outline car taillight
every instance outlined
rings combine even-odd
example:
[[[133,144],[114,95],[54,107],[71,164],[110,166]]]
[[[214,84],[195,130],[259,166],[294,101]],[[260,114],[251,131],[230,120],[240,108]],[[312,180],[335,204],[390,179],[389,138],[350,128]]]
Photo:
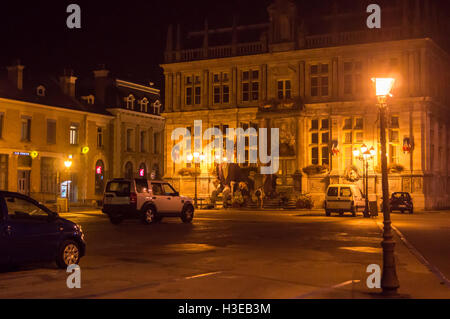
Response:
[[[133,204],[137,203],[137,194],[135,193],[130,193],[130,203],[134,203]]]

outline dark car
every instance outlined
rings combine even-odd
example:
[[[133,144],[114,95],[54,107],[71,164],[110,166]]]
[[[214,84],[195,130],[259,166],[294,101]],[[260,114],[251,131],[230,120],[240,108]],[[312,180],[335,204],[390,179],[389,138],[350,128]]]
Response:
[[[391,195],[390,202],[390,211],[401,211],[401,213],[403,213],[408,210],[410,214],[413,214],[413,204],[412,199],[409,193],[405,192],[395,192]]]
[[[0,191],[0,264],[5,265],[14,265],[33,262],[38,262],[55,261],[58,267],[65,268],[71,264],[78,264],[81,258],[85,253],[85,246],[84,235],[80,226],[68,220],[62,218],[56,213],[29,197],[18,193]]]

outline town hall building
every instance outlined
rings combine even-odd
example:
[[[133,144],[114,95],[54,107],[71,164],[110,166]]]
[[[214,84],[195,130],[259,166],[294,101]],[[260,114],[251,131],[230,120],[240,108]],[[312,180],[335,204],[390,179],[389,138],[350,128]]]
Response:
[[[164,65],[165,87],[165,178],[171,180],[182,193],[194,195],[194,178],[180,173],[192,163],[175,163],[172,159],[172,150],[177,141],[170,140],[173,130],[180,127],[192,130],[195,121],[202,120],[204,131],[208,128],[279,128],[280,139],[279,170],[277,174],[277,189],[292,189],[312,195],[315,207],[322,207],[327,185],[334,183],[354,183],[362,187],[363,164],[354,153],[364,145],[375,150],[374,155],[369,161],[369,199],[381,199],[381,169],[379,135],[379,114],[371,78],[375,76],[393,76],[396,80],[392,98],[388,99],[388,112],[387,145],[390,192],[401,191],[411,192],[416,209],[450,207],[450,142],[449,110],[450,106],[450,57],[441,40],[448,27],[441,15],[437,1],[421,0],[389,1],[390,6],[383,6],[382,27],[378,29],[369,29],[366,24],[367,13],[363,10],[339,7],[341,1],[330,1],[329,14],[322,15],[306,12],[293,0],[275,0],[268,8],[269,22],[251,25],[240,25],[235,18],[233,26],[213,29],[206,22],[203,31],[183,32],[181,26],[169,27]],[[201,173],[197,178],[199,197],[208,197],[214,189],[214,162],[200,162]],[[203,42],[201,47],[192,46],[196,42]]]

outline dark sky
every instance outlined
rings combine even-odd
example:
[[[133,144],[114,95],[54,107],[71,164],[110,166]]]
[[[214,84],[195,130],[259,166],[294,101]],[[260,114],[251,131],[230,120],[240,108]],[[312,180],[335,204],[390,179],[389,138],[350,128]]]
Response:
[[[266,19],[266,7],[270,0],[248,0],[238,1],[234,0],[222,1],[188,0],[138,1],[134,0],[112,1],[95,0],[85,1],[74,0],[38,1],[19,1],[2,2],[0,13],[0,38],[2,43],[0,53],[0,65],[2,69],[14,59],[19,57],[29,72],[49,72],[58,74],[66,67],[73,68],[77,76],[86,76],[98,65],[102,63],[117,75],[127,79],[143,82],[153,81],[158,85],[161,81],[161,72],[158,66],[163,60],[163,52],[165,48],[167,28],[170,23],[181,23],[188,30],[196,30],[203,27],[204,18],[208,17],[212,25],[231,25],[234,10],[246,16],[248,21],[261,21]],[[71,3],[75,3],[81,6],[81,29],[68,29],[65,24],[67,19],[66,6]]]
[[[167,27],[171,23],[181,23],[184,29],[189,31],[202,29],[205,17],[207,17],[211,27],[231,26],[234,13],[238,13],[241,25],[267,21],[266,9],[271,0],[173,0],[146,1],[128,0],[117,1],[91,0],[66,0],[40,1],[8,0],[1,3],[0,10],[0,66],[2,70],[15,58],[20,58],[28,72],[36,73],[41,72],[60,74],[64,68],[69,67],[74,69],[77,76],[84,77],[100,64],[104,64],[116,75],[128,80],[143,82],[153,81],[159,87],[161,83],[161,71],[158,65],[163,62],[163,53],[165,48]],[[65,9],[71,2],[81,6],[81,29],[67,29],[66,24],[67,14]],[[296,0],[307,16],[313,7],[317,13],[330,10],[330,0]],[[360,6],[363,11],[365,3],[392,3],[393,0],[338,0],[342,10],[347,6]],[[432,0],[437,1],[450,3],[448,0]]]

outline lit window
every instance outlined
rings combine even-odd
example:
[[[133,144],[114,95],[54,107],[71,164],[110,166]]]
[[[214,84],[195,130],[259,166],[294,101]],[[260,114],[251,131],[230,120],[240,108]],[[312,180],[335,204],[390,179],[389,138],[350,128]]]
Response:
[[[70,145],[78,145],[78,124],[72,124],[70,125],[69,134],[69,139]]]
[[[320,164],[323,165],[329,165],[330,160],[329,143],[330,139],[329,124],[329,119],[311,119],[310,138],[310,144],[311,164],[316,165]],[[321,127],[319,129],[319,123],[321,123]]]

